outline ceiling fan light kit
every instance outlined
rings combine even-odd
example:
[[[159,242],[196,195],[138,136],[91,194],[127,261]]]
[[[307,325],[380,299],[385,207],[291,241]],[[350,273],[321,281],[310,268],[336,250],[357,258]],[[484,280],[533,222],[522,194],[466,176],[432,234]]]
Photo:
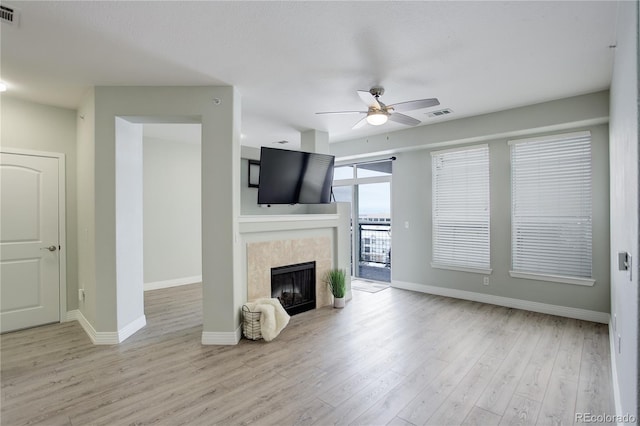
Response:
[[[384,92],[384,88],[380,87],[374,87],[367,91],[359,90],[357,92],[359,96],[368,107],[368,111],[342,111],[320,112],[315,114],[345,114],[349,113],[366,114],[365,118],[357,122],[352,129],[357,129],[361,127],[366,123],[376,126],[384,124],[389,120],[406,125],[415,126],[421,123],[419,120],[404,114],[399,113],[436,106],[441,103],[435,98],[417,100],[402,102],[390,105],[386,105],[378,99]]]
[[[376,126],[381,125],[387,122],[388,120],[388,115],[381,111],[375,111],[377,112],[372,112],[367,115],[366,120],[369,124]]]

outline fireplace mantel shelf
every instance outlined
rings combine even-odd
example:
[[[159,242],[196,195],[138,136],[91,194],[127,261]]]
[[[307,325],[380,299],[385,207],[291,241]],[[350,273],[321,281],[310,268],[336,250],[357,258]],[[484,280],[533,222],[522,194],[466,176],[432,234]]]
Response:
[[[277,222],[284,221],[288,222],[293,221],[305,221],[328,220],[337,220],[339,216],[336,214],[290,214],[288,215],[243,215],[239,216],[239,222],[242,223],[271,222]]]
[[[240,233],[245,233],[269,231],[299,229],[330,228],[338,226],[339,218],[339,214],[295,214],[291,215],[243,215],[238,217],[239,229]]]

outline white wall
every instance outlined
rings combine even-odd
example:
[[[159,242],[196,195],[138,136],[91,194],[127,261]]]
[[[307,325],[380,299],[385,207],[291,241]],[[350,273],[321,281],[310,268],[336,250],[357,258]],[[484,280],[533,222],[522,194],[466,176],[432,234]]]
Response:
[[[77,212],[76,173],[77,158],[76,151],[76,111],[63,108],[48,106],[10,97],[4,93],[0,100],[1,138],[2,147],[7,147],[39,151],[61,153],[65,155],[66,173],[66,247],[62,247],[66,254],[67,292],[66,296],[68,310],[78,309],[78,290]],[[60,313],[64,319],[65,313]]]
[[[639,49],[638,34],[638,2],[619,2],[618,32],[611,89],[610,159],[611,179],[611,292],[612,336],[614,347],[613,353],[614,377],[617,410],[618,414],[638,414],[638,358],[639,354],[638,323],[638,275],[640,271],[639,230],[638,165],[639,121],[638,102],[639,98],[638,71],[638,53]],[[620,250],[628,252],[632,255],[633,273],[617,270],[617,254]]]
[[[394,163],[392,185],[392,226],[393,242],[392,285],[429,292],[440,289],[471,293],[482,296],[479,300],[485,300],[491,296],[526,302],[572,308],[604,320],[608,315],[610,294],[609,279],[608,144],[608,132],[606,124],[608,120],[608,91],[591,94],[479,116],[448,121],[367,138],[332,144],[330,152],[340,158],[358,158],[370,155],[395,153],[397,159]],[[510,166],[507,139],[572,131],[591,130],[593,139],[594,207],[594,235],[593,270],[596,284],[592,287],[511,278],[508,273],[510,262]],[[482,284],[483,275],[431,268],[431,164],[429,151],[447,146],[480,143],[488,143],[490,147],[491,191],[491,265],[493,269],[488,287]],[[405,228],[404,223],[409,221],[409,229]]]
[[[119,330],[131,324],[135,324],[140,327],[146,324],[144,312],[143,285],[143,136],[141,124],[132,123],[121,118],[116,118],[115,122],[116,128],[116,246],[117,319]]]
[[[156,288],[173,284],[194,282],[201,280],[202,270],[201,219],[201,153],[199,144],[145,137],[143,151],[144,173],[144,277],[145,287]]]

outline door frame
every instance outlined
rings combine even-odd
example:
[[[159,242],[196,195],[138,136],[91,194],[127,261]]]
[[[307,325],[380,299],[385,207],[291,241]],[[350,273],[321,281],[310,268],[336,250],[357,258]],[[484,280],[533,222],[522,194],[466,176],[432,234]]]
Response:
[[[45,157],[57,159],[58,163],[58,240],[59,248],[58,252],[59,258],[59,322],[67,321],[67,286],[66,263],[67,259],[66,254],[67,249],[66,240],[66,190],[65,183],[66,181],[65,154],[61,153],[34,150],[17,148],[1,147],[0,152],[2,153],[28,156],[35,157]]]
[[[393,195],[392,186],[392,174],[388,176],[375,176],[358,178],[356,174],[356,169],[359,164],[365,164],[368,162],[364,161],[359,163],[351,163],[341,164],[336,167],[354,167],[354,178],[339,179],[332,181],[333,187],[348,186],[352,187],[351,215],[352,219],[351,246],[351,275],[358,278],[357,270],[360,259],[360,236],[357,227],[359,208],[359,194],[358,189],[360,185],[379,183],[390,183],[390,201],[389,199],[391,217],[393,221],[393,206],[392,199]],[[390,245],[393,247],[393,240]]]

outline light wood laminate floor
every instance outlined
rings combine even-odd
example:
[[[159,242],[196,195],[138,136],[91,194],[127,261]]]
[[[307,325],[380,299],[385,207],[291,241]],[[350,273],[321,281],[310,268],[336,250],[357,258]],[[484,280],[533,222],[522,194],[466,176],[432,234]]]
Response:
[[[94,346],[76,321],[1,335],[1,425],[42,424],[46,425],[215,424],[291,425],[296,424],[410,425],[575,424],[575,413],[613,414],[608,335],[605,325],[395,289],[372,293],[356,291],[344,310],[324,308],[294,316],[286,329],[271,343],[243,340],[236,346],[201,346],[201,285],[191,285],[147,292],[145,298],[147,326],[119,346]]]

